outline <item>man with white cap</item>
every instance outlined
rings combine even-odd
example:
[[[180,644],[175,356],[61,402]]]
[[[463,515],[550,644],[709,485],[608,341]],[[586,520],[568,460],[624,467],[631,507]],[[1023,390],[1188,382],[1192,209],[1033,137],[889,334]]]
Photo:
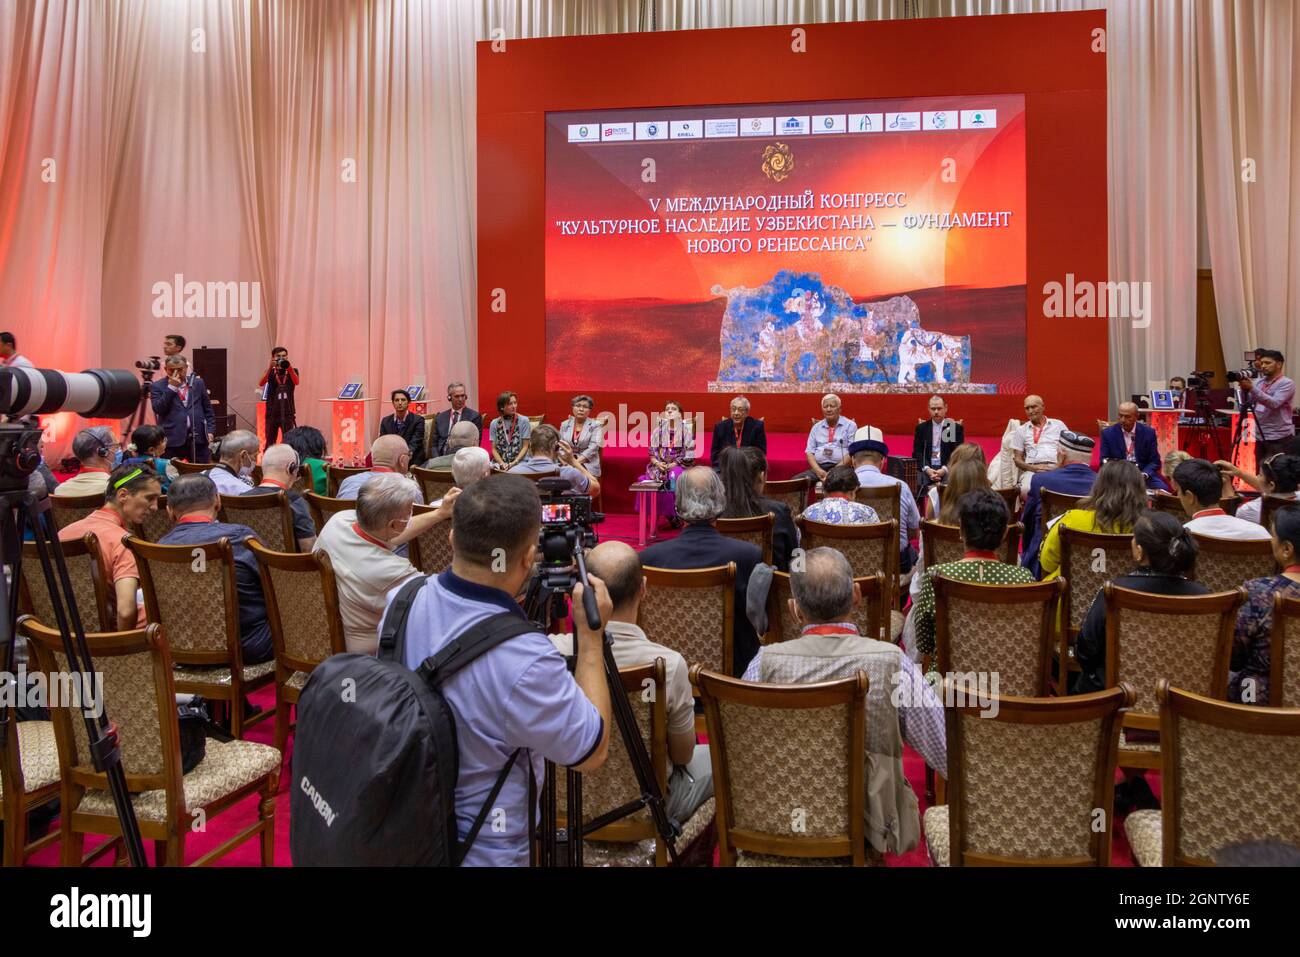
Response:
[[[1038,553],[1041,542],[1042,532],[1039,516],[1041,507],[1041,493],[1043,489],[1075,496],[1088,495],[1098,475],[1090,465],[1096,442],[1089,436],[1066,430],[1059,433],[1056,456],[1057,468],[1032,476],[1021,521],[1026,539],[1021,565],[1038,572]]]
[[[916,558],[916,554],[909,541],[919,530],[920,515],[913,493],[904,482],[882,471],[889,452],[880,429],[870,426],[864,426],[855,433],[854,440],[848,448],[860,486],[866,488],[899,485],[900,574],[911,570]]]

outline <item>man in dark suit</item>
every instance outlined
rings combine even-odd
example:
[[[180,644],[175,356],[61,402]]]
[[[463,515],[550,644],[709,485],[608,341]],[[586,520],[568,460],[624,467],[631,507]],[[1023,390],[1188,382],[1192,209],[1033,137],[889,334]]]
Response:
[[[419,463],[424,458],[424,417],[407,412],[410,400],[407,392],[400,390],[393,390],[390,396],[394,409],[394,414],[386,416],[381,420],[380,435],[396,434],[405,440],[410,450],[412,463]]]
[[[159,425],[165,433],[167,445],[164,457],[168,459],[179,458],[198,463],[211,462],[210,445],[215,433],[215,419],[206,385],[201,377],[189,373],[187,360],[180,354],[167,357],[165,364],[166,378],[153,382],[151,389],[151,404]]]
[[[1042,540],[1040,523],[1041,495],[1043,489],[1066,494],[1080,496],[1090,493],[1097,476],[1090,463],[1096,444],[1091,437],[1066,430],[1061,433],[1057,449],[1057,469],[1034,473],[1021,521],[1024,527],[1023,534],[1026,540],[1021,563],[1038,577],[1041,573],[1038,554]]]
[[[1155,429],[1138,421],[1138,408],[1133,402],[1124,402],[1118,408],[1118,422],[1104,429],[1101,434],[1101,458],[1103,462],[1113,459],[1127,460],[1135,463],[1144,475],[1149,489],[1169,491],[1168,486],[1160,475],[1161,463]]]
[[[430,455],[435,458],[446,454],[446,446],[452,428],[460,422],[464,421],[473,423],[479,431],[481,437],[483,427],[482,414],[467,406],[467,390],[462,382],[451,382],[447,388],[447,399],[451,405],[450,409],[439,412],[435,417],[433,441]]]
[[[946,401],[938,394],[929,399],[929,419],[916,425],[912,454],[918,469],[918,492],[923,493],[930,485],[941,482],[946,478],[948,461],[954,449],[964,442],[964,429],[962,425],[947,417]]]
[[[740,677],[758,650],[758,638],[746,614],[746,593],[751,572],[763,558],[758,546],[723,536],[713,524],[725,507],[725,493],[720,479],[710,468],[698,466],[686,470],[679,478],[676,491],[676,513],[687,525],[678,537],[647,547],[640,555],[643,566],[681,570],[713,567],[731,562],[736,563],[732,675]],[[658,640],[652,633],[649,639]]]
[[[750,401],[743,397],[736,397],[730,403],[730,417],[720,421],[714,428],[710,454],[710,461],[714,469],[717,469],[723,448],[730,447],[753,446],[759,448],[766,456],[767,446],[764,424],[761,420],[749,418]]]

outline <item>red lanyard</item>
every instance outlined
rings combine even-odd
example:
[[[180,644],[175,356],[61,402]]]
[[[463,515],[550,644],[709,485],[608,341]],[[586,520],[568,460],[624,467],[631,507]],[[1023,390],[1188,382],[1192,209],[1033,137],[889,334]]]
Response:
[[[275,487],[284,490],[288,490],[289,486],[286,484],[273,479],[264,479],[258,487]]]
[[[502,430],[505,437],[506,444],[512,444],[518,425],[518,415],[512,416],[511,424],[507,426],[502,416]]]
[[[821,624],[806,627],[802,632],[803,635],[842,634],[843,635],[854,635],[858,634],[858,630],[854,625],[844,624]]]
[[[355,521],[352,525],[353,530],[363,539],[385,550],[389,550],[388,545],[365,532]]]
[[[83,474],[92,473],[97,473],[110,474],[110,470],[101,468],[89,467],[84,467],[79,471]]]
[[[372,466],[371,471],[375,473],[390,473],[394,471],[391,467],[377,466]]]
[[[578,442],[580,433],[583,427],[575,420],[575,423],[573,428],[571,444],[576,447]]]
[[[743,430],[743,426],[736,426],[733,422],[733,427],[735,434],[735,443],[738,449],[741,445]]]
[[[212,523],[215,521],[211,517],[200,515],[188,515],[177,518],[177,524],[187,524]]]
[[[97,514],[102,514],[111,517],[113,521],[124,529],[127,527],[123,517],[119,513],[112,509],[108,508],[100,508],[95,510]]]
[[[1193,519],[1226,514],[1224,510],[1216,507],[1200,511],[1196,513],[1192,516]]]
[[[1043,425],[1033,429],[1033,440],[1034,444],[1038,444],[1041,438],[1043,432],[1047,424],[1046,420]]]
[[[1286,575],[1289,574],[1300,574],[1300,564],[1294,564],[1288,566],[1282,570],[1282,574]]]

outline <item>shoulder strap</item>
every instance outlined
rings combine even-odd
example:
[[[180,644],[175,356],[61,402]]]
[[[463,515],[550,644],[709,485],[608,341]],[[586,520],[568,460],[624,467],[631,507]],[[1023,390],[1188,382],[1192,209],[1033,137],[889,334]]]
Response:
[[[511,638],[537,631],[537,626],[516,613],[504,611],[475,623],[422,663],[416,673],[432,687],[436,687],[488,651]]]
[[[458,843],[454,851],[454,866],[460,866],[463,862],[482,827],[486,818],[517,759],[523,748],[516,748],[512,753],[495,780],[493,788],[486,799],[464,841]],[[532,793],[534,787],[530,761],[529,795],[530,809],[534,804]]]
[[[380,636],[378,654],[379,660],[403,662],[406,627],[411,607],[416,595],[428,580],[429,575],[422,575],[411,579],[402,586],[389,607]]]

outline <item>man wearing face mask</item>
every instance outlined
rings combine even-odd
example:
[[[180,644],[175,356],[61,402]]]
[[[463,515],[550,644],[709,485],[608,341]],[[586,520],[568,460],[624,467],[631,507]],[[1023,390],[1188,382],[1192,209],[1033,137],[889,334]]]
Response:
[[[241,495],[252,487],[252,475],[259,446],[257,437],[252,431],[236,430],[223,437],[218,446],[218,464],[205,473],[212,481],[221,495]]]

